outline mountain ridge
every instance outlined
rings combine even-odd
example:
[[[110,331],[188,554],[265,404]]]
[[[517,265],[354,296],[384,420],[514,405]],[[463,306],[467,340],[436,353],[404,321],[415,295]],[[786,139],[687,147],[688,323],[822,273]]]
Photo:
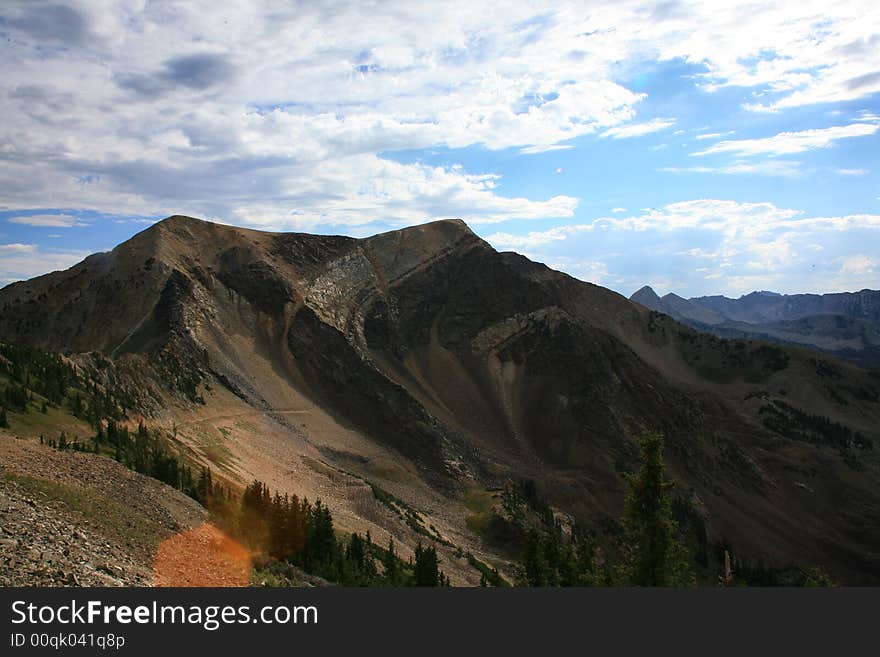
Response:
[[[697,329],[714,333],[720,337],[761,339],[816,348],[869,368],[880,367],[880,292],[865,288],[856,292],[786,295],[765,291],[755,291],[733,299],[721,295],[697,297],[686,300],[671,293],[655,299],[643,293],[644,287],[631,296],[631,300],[657,311],[662,312]]]
[[[420,511],[446,540],[501,559],[504,550],[468,525],[467,495],[485,495],[512,480],[533,479],[555,507],[595,527],[620,514],[627,470],[637,458],[636,436],[649,429],[667,436],[669,467],[680,483],[681,504],[697,510],[708,541],[732,540],[741,552],[781,563],[792,558],[825,563],[850,582],[880,576],[870,551],[880,540],[868,518],[880,506],[876,451],[835,445],[805,424],[801,434],[781,435],[776,415],[806,409],[865,436],[866,445],[880,440],[877,382],[862,370],[809,352],[761,342],[722,340],[687,327],[604,288],[575,279],[514,253],[499,253],[459,221],[439,221],[364,238],[253,231],[176,215],[156,224],[105,254],[91,256],[73,268],[0,289],[0,339],[63,352],[87,368],[101,351],[143,388],[141,414],[173,429],[187,447],[232,480],[247,483],[255,477],[282,491],[331,500],[342,527],[415,543],[411,528],[367,502],[378,485]],[[843,498],[863,500],[848,516],[827,514],[827,504]],[[807,476],[816,499],[803,500],[798,484]]]

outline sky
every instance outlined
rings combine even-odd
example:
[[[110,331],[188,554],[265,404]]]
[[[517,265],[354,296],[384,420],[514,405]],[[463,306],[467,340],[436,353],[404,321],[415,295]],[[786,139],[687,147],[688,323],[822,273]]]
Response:
[[[183,214],[250,228],[363,236],[443,218],[460,218],[497,249],[516,251],[574,276],[628,295],[647,283],[659,293],[740,295],[753,290],[820,293],[880,288],[880,4],[875,1],[683,2],[293,2],[94,0],[61,3],[3,0],[0,17],[0,285],[71,266],[92,252],[105,251],[168,215]]]

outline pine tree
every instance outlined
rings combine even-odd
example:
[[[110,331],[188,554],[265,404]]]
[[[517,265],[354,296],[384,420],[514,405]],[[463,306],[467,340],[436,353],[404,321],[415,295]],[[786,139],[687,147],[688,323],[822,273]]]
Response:
[[[326,570],[336,560],[338,545],[336,541],[332,518],[329,510],[320,500],[316,500],[315,504],[312,508],[309,517],[307,537],[307,562],[311,568],[315,568],[328,574]]]
[[[399,582],[399,572],[398,561],[394,549],[394,544],[393,537],[390,537],[388,547],[383,559],[383,563],[385,570],[385,580],[389,586],[398,586]]]
[[[424,587],[436,587],[440,585],[440,574],[438,568],[438,560],[436,550],[433,545],[424,549],[420,543],[416,546],[413,578],[415,586]]]
[[[550,580],[549,565],[546,560],[543,547],[543,543],[541,535],[536,528],[532,528],[527,532],[524,562],[524,585],[534,587],[541,587],[550,585]]]
[[[684,550],[677,538],[677,524],[673,518],[669,493],[675,482],[666,479],[663,458],[663,437],[658,434],[647,434],[640,439],[640,470],[628,478],[630,490],[626,500],[626,515],[624,521],[626,532],[626,558],[622,571],[627,584],[638,586],[675,586],[688,584],[692,579],[683,556]]]

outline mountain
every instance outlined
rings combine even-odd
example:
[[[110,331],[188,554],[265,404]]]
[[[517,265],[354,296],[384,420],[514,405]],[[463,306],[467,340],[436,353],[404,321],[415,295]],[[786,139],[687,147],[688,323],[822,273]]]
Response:
[[[630,300],[638,303],[652,309],[658,310],[662,302],[660,298],[652,288],[646,285],[641,288],[630,297]]]
[[[864,289],[860,291],[849,293],[784,295],[770,292],[753,292],[736,299],[732,299],[722,296],[709,296],[693,298],[691,301],[716,312],[731,320],[752,323],[764,323],[794,320],[812,316],[827,315],[838,315],[858,319],[880,326],[880,291]]]
[[[880,368],[880,292],[868,290],[852,293],[784,295],[765,291],[753,292],[736,299],[720,296],[708,296],[685,299],[671,293],[661,298],[644,292],[651,289],[647,285],[632,295],[631,300],[668,315],[699,330],[704,330],[726,338],[749,338],[814,347],[869,368]]]
[[[874,374],[814,352],[756,341],[724,340],[688,327],[604,288],[571,278],[515,253],[498,253],[460,221],[440,221],[365,238],[260,232],[174,215],[106,253],[96,254],[71,268],[0,289],[0,340],[64,353],[69,361],[129,393],[131,415],[165,427],[193,455],[238,487],[259,478],[274,489],[325,501],[344,530],[369,531],[379,541],[392,534],[403,555],[430,536],[453,582],[476,584],[481,576],[461,554],[472,554],[509,575],[513,549],[496,531],[499,491],[509,480],[528,480],[558,513],[612,538],[624,499],[625,475],[638,461],[637,436],[647,430],[663,431],[681,521],[705,555],[728,548],[740,559],[777,565],[821,565],[843,582],[880,583],[880,449],[880,379]],[[13,417],[13,429],[27,435],[27,426]]]
[[[680,321],[687,323],[693,322],[703,325],[711,325],[723,323],[727,319],[722,315],[691,300],[685,299],[673,293],[668,293],[661,298],[648,286],[644,286],[630,297],[630,300],[638,303],[650,309],[667,314]]]

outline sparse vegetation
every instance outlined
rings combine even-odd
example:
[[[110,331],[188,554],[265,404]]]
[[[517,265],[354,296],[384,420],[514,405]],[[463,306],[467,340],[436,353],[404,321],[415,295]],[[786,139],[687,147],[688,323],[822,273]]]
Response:
[[[345,586],[445,586],[450,583],[440,568],[435,547],[417,545],[414,562],[404,562],[396,554],[392,539],[384,550],[374,544],[368,531],[364,537],[355,532],[345,539],[337,538],[330,509],[319,500],[313,504],[296,496],[273,494],[263,482],[255,481],[245,489],[237,506],[224,497],[220,506],[209,499],[208,504],[219,524],[250,547],[264,555],[265,560],[261,567],[278,573],[279,567],[272,562],[290,563],[306,572]]]
[[[70,438],[62,430],[56,438],[45,439],[41,434],[40,440],[51,447],[62,450],[85,451],[110,457],[131,469],[154,478],[176,488],[206,506],[210,495],[230,495],[229,489],[212,483],[211,469],[193,463],[172,452],[167,441],[159,430],[150,430],[141,422],[133,435],[127,427],[110,420],[105,425],[100,424],[96,433],[90,440],[81,442],[78,437]],[[193,468],[199,469],[198,477],[193,476]]]
[[[775,400],[771,403],[764,405],[760,410],[764,426],[773,431],[792,440],[836,447],[850,464],[857,464],[859,451],[873,451],[873,443],[859,432],[826,417],[802,411],[781,400]]]

